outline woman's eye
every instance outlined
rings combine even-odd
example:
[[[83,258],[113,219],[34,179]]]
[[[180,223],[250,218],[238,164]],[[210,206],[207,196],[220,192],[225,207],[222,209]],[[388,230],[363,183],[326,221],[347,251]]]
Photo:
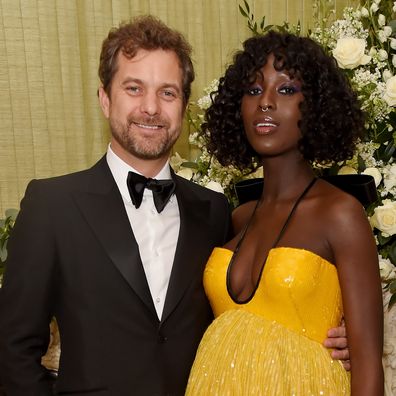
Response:
[[[246,94],[253,96],[260,95],[262,92],[262,88],[257,86],[253,87],[251,87],[246,90]]]
[[[297,87],[293,85],[284,85],[286,86],[281,86],[278,90],[279,93],[286,95],[291,95],[295,94],[295,93],[300,91],[301,90]]]

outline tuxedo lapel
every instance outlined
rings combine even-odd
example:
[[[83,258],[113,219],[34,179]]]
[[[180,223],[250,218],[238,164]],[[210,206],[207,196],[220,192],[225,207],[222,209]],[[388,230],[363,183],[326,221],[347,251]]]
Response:
[[[178,241],[164,308],[162,318],[162,323],[174,309],[182,297],[193,278],[197,276],[202,277],[202,270],[205,264],[204,262],[205,258],[202,251],[207,252],[208,238],[210,238],[209,225],[207,221],[210,208],[210,201],[200,199],[182,182],[176,179],[177,184],[176,191],[180,215],[180,228]]]
[[[86,191],[76,192],[74,194],[76,202],[92,230],[108,255],[121,274],[135,292],[149,309],[156,315],[152,299],[142,264],[137,243],[131,228],[120,193],[109,169],[105,158],[102,158],[91,170],[93,178]]]

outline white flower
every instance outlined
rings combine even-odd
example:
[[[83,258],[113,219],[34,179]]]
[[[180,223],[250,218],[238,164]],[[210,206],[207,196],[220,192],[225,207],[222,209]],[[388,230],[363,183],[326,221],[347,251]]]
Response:
[[[377,34],[378,38],[381,43],[385,43],[387,41],[388,37],[385,31],[386,30],[379,30]]]
[[[378,22],[379,26],[384,26],[386,22],[386,19],[384,15],[382,14],[381,13],[378,17]]]
[[[391,106],[396,106],[396,76],[392,77],[386,81],[386,90],[384,95],[384,99],[390,107]]]
[[[388,59],[388,55],[387,51],[383,50],[385,49],[380,49],[378,53],[379,59],[383,61],[387,59]]]
[[[391,36],[392,32],[392,27],[388,26],[384,26],[384,30],[383,28],[385,34],[387,37]]]
[[[364,53],[366,44],[365,40],[352,37],[346,37],[344,38],[340,38],[337,42],[336,48],[333,51],[333,55],[337,61],[340,68],[347,69],[353,69],[361,65],[365,65],[369,62],[371,58]]]
[[[389,41],[390,39],[390,44],[391,48],[396,50],[396,39],[394,38],[390,38]]]
[[[176,173],[178,171],[182,163],[186,162],[187,160],[181,157],[179,153],[178,152],[174,152],[176,153],[170,157],[170,162],[169,160],[170,165]]]
[[[366,168],[362,173],[367,175],[371,175],[374,179],[376,187],[379,185],[382,179],[382,177],[381,173],[377,168],[373,167],[368,167],[370,168]]]
[[[393,4],[393,9],[392,7],[393,12],[396,12],[396,0]]]
[[[385,237],[390,236],[396,234],[396,202],[394,202],[389,199],[384,199],[383,205],[375,207],[373,216],[371,216],[370,221],[371,225],[381,231]]]
[[[363,7],[360,10],[362,18],[363,17],[368,17],[369,15],[369,10],[368,12],[367,8]]]
[[[370,10],[372,13],[376,13],[377,12],[379,8],[377,4],[375,3],[373,3],[370,8]]]
[[[393,165],[389,165],[384,168],[384,185],[386,190],[389,191],[393,189],[396,185],[396,164],[391,164]]]
[[[379,262],[380,275],[382,280],[383,281],[387,281],[392,280],[396,278],[396,269],[389,259],[385,259],[380,255],[378,256]]]
[[[224,190],[220,183],[214,181],[210,181],[204,186],[207,188],[220,193],[224,193]]]
[[[385,69],[383,73],[383,79],[385,82],[393,76],[391,71],[387,69]]]
[[[338,172],[339,175],[353,174],[357,174],[358,173],[357,170],[352,167],[348,166],[344,165],[346,166],[341,167]]]
[[[182,167],[176,174],[188,180],[191,180],[193,178],[194,174],[193,170],[190,168],[186,167]]]
[[[396,55],[393,55],[392,58],[392,63],[395,68],[396,66]]]

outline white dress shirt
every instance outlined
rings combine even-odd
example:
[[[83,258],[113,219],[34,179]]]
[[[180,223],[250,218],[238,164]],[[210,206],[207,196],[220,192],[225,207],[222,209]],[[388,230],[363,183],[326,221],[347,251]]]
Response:
[[[131,226],[138,245],[141,259],[156,311],[159,319],[161,319],[166,295],[174,259],[179,232],[180,224],[180,218],[177,200],[174,194],[162,212],[158,214],[153,201],[152,191],[148,189],[144,189],[143,199],[140,207],[136,209],[130,197],[127,185],[127,177],[129,171],[138,172],[122,160],[114,153],[109,144],[106,157],[108,164],[122,197]],[[157,179],[170,179],[171,177],[168,161],[163,168],[155,177]]]

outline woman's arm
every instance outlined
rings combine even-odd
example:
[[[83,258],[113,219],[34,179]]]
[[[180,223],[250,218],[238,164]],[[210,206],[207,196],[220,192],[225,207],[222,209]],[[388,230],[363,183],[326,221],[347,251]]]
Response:
[[[382,359],[383,337],[383,311],[381,286],[378,262],[378,256],[374,238],[364,209],[354,198],[347,196],[330,207],[328,214],[329,218],[328,239],[333,252],[338,273],[342,293],[351,367],[351,385],[352,395],[359,396],[369,395],[376,396],[383,394],[383,378]]]

